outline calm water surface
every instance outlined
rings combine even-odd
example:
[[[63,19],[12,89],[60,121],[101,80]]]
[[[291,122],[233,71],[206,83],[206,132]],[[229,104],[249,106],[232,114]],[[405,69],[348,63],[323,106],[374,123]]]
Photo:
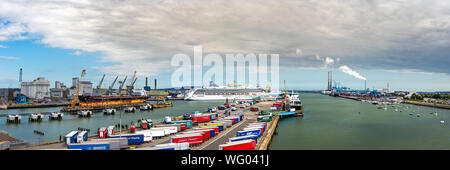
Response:
[[[450,110],[426,107],[404,104],[397,106],[399,111],[395,113],[395,109],[391,106],[387,106],[387,110],[379,109],[375,105],[342,98],[338,98],[317,94],[301,94],[300,96],[304,106],[304,118],[287,118],[280,121],[277,129],[278,135],[275,135],[269,148],[273,150],[333,149],[429,149],[450,149]],[[441,119],[445,121],[445,125],[440,123]],[[438,116],[429,113],[438,112]],[[419,117],[415,116],[417,112],[421,113]],[[409,114],[414,111],[413,115]]]
[[[96,133],[99,127],[118,124],[121,115],[117,113],[114,115],[103,115],[103,113],[96,113],[90,118],[80,118],[76,115],[65,113],[62,121],[55,120],[49,121],[47,114],[42,122],[28,122],[28,116],[22,116],[22,120],[20,124],[16,124],[6,123],[6,117],[0,117],[0,130],[8,132],[13,137],[24,140],[31,143],[39,143],[59,140],[60,135],[64,136],[71,131],[80,128],[90,129],[92,133]],[[157,109],[148,111],[140,111],[139,109],[134,113],[127,113],[123,112],[122,117],[122,124],[130,124],[132,120],[135,122],[142,118],[156,120],[161,120],[166,116],[176,116],[195,111],[206,111],[208,107],[217,106],[224,103],[223,101],[209,101],[205,102],[185,101],[174,101],[174,107]],[[58,111],[63,107],[56,107],[52,108],[44,108],[22,109],[0,110],[0,115],[9,114],[26,113],[49,112]],[[44,132],[46,136],[39,136],[34,134],[34,130],[38,130]]]

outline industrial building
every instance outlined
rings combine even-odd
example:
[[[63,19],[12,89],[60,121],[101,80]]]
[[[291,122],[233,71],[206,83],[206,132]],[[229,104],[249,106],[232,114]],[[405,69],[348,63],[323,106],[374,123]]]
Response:
[[[42,77],[38,77],[38,78],[34,80],[31,82],[22,82],[21,85],[21,94],[22,94],[30,98],[37,99],[42,99],[46,97],[50,97],[50,82]]]
[[[18,88],[0,88],[0,103],[7,103],[9,101],[14,101],[17,96],[17,93],[18,95],[20,89]]]
[[[91,96],[93,93],[93,83],[89,81],[79,81],[79,79],[80,78],[76,77],[72,79],[72,86],[69,90],[69,92],[70,96],[74,96],[76,92],[76,89],[78,85],[78,81],[80,84],[80,90],[78,95],[89,96]]]
[[[55,81],[55,88],[51,88],[50,91],[51,97],[56,98],[64,98],[68,97],[68,88],[62,83],[58,81]]]

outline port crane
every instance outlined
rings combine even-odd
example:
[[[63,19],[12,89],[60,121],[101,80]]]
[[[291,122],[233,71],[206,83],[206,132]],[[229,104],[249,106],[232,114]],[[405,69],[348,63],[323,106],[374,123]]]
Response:
[[[117,76],[109,87],[107,93],[107,95],[111,95],[112,94],[112,90],[119,76]]]
[[[105,74],[104,74],[96,89],[96,94],[99,94],[99,90],[102,84],[105,77]]]
[[[18,97],[17,95],[16,103],[21,104],[27,104],[26,97],[21,95],[21,88],[19,88]],[[19,79],[19,86],[22,82],[22,75],[23,71],[22,73],[22,68],[20,68]]]
[[[126,76],[123,81],[119,81],[119,85],[120,83],[118,94],[121,95],[121,92],[124,84],[125,84],[127,77],[128,76]]]
[[[135,71],[133,76],[130,81],[130,83],[127,87],[126,85],[126,90],[128,95],[131,95],[131,92],[133,88],[133,86],[136,80],[135,81],[136,77],[136,71]]]
[[[74,98],[71,103],[68,107],[68,109],[74,109],[79,99],[78,96],[79,96],[80,86],[81,83],[80,83],[86,72],[86,71],[84,68],[81,74],[80,78],[77,85],[76,92],[74,95]]]

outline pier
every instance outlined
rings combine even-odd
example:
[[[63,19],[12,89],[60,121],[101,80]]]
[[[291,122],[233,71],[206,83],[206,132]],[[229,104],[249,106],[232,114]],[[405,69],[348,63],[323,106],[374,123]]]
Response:
[[[227,142],[229,138],[236,136],[236,132],[241,130],[249,124],[257,122],[258,112],[250,111],[249,107],[243,109],[239,108],[236,112],[241,112],[245,115],[243,120],[237,123],[230,127],[225,129],[214,137],[208,140],[197,146],[192,146],[190,150],[218,150],[218,146]],[[266,150],[276,129],[279,120],[279,116],[274,116],[274,119],[270,122],[268,122],[268,126],[264,134],[258,139],[258,143],[254,150]],[[10,148],[16,150],[29,150],[52,149],[67,149],[67,148],[62,141],[55,141],[42,144]],[[137,145],[129,145],[129,149],[149,147],[159,144],[169,143],[171,137],[178,134],[171,134],[158,139],[154,139],[150,142]],[[256,106],[262,110],[266,110],[270,108],[274,102],[270,101],[264,101],[252,106]],[[219,121],[223,117],[225,117],[224,110],[219,110],[215,113],[219,113]],[[96,132],[92,131],[89,138],[92,139],[98,139]],[[181,115],[173,118],[174,121],[183,119],[183,115]],[[197,123],[199,124],[194,124],[193,128],[199,127],[203,123]],[[122,129],[122,133],[127,133],[130,129]],[[163,122],[156,122],[155,125],[164,124]],[[140,130],[140,128],[136,128],[136,130]],[[189,129],[186,131],[190,131]]]

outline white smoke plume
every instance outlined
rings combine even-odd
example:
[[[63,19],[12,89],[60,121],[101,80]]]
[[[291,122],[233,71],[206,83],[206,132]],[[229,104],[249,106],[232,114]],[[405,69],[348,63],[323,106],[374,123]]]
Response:
[[[357,78],[362,80],[366,80],[366,78],[361,75],[357,72],[352,70],[352,69],[345,65],[342,66],[341,67],[340,65],[339,70],[345,73],[353,76]]]

